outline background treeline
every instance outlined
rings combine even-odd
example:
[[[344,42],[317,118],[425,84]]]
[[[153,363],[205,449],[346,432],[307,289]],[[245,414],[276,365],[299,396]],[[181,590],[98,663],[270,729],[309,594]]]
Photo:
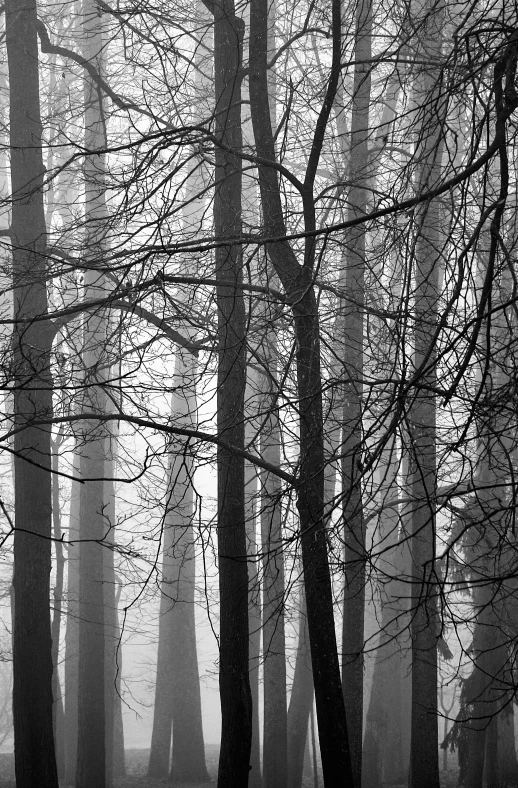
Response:
[[[201,599],[217,638],[222,730],[218,780],[219,788],[299,788],[313,704],[324,785],[437,787],[448,747],[458,753],[459,783],[470,788],[518,785],[514,724],[517,626],[516,435],[516,133],[518,33],[516,6],[507,2],[272,0],[15,2],[2,5],[0,168],[2,463],[1,497],[3,584],[13,620],[6,617],[5,659],[11,658],[16,779],[19,788],[108,787],[124,774],[124,645],[142,636],[133,613],[141,604],[157,621],[156,678],[149,778],[206,781],[195,611]],[[298,644],[290,661],[294,625]]]

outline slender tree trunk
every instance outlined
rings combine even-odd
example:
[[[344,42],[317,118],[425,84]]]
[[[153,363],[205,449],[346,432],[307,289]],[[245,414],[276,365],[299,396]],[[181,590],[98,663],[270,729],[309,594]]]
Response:
[[[194,593],[195,585],[195,569],[193,524],[194,508],[192,476],[194,468],[188,445],[176,444],[170,456],[167,509],[165,516],[159,639],[153,732],[148,777],[166,777],[169,773],[172,733],[173,739],[171,781],[203,781],[208,779],[205,762],[196,638]],[[191,427],[196,427],[196,397],[192,388],[195,366],[190,355],[178,348],[173,383],[172,413],[176,423]]]
[[[310,647],[305,604],[301,603],[299,619],[299,632],[295,668],[287,719],[288,765],[287,784],[288,788],[301,788],[304,763],[304,756],[307,738],[309,718],[313,704],[314,694]]]
[[[218,549],[220,605],[220,671],[219,675],[222,721],[222,730],[218,778],[218,788],[246,788],[248,783],[252,730],[252,704],[249,676],[248,583],[244,474],[244,460],[229,449],[218,447]],[[230,244],[216,249],[215,256],[217,286],[218,328],[219,341],[217,411],[218,415],[218,434],[231,446],[242,449],[244,445],[244,399],[246,380],[245,330],[245,312],[242,292],[238,286],[242,280],[242,249]],[[239,71],[242,65],[243,22],[235,16],[233,0],[213,4],[216,108],[216,136],[231,150],[239,151],[242,145]],[[216,182],[214,206],[215,236],[220,239],[240,237],[241,231],[241,162],[235,155],[216,146]]]
[[[105,729],[106,751],[106,783],[111,784],[114,778],[125,777],[124,735],[122,721],[122,710],[120,692],[120,676],[122,668],[122,650],[120,642],[120,631],[118,613],[115,567],[116,496],[114,483],[115,469],[116,435],[110,434],[105,440],[105,471],[106,479],[104,483],[104,514],[106,526],[106,547],[103,554],[104,562],[105,649],[105,706],[106,724]]]
[[[86,433],[86,444],[81,447],[80,458],[81,478],[84,482],[80,494],[79,604],[79,649],[78,714],[77,788],[104,788],[106,781],[105,669],[104,610],[104,597],[103,588],[104,574],[102,542],[106,534],[103,507],[104,441],[101,428],[95,426]],[[94,346],[93,354],[96,358],[97,342],[101,341],[101,332],[92,330],[87,334],[86,347],[92,342]],[[84,352],[85,366],[92,368],[88,361],[92,349]]]
[[[332,595],[325,530],[324,483],[324,449],[318,308],[313,285],[313,268],[315,261],[315,241],[310,237],[306,243],[303,266],[299,264],[289,244],[281,242],[268,245],[267,252],[292,305],[297,347],[296,359],[300,428],[300,467],[297,505],[300,519],[302,552],[308,621],[321,752],[325,784],[329,786],[339,780],[350,785],[352,779],[345,714],[337,650]],[[270,117],[267,72],[268,10],[267,0],[254,0],[251,5],[250,56],[250,99],[256,149],[263,161],[275,162],[276,157]],[[324,134],[338,86],[341,44],[340,2],[333,0],[333,63],[325,101],[319,117],[303,189],[305,229],[312,232],[315,227],[313,186]],[[261,162],[258,166],[265,230],[268,235],[283,237],[286,233],[277,174],[273,168]]]
[[[56,757],[59,781],[63,781],[65,774],[65,728],[63,699],[58,669],[64,582],[64,570],[65,560],[63,551],[61,522],[59,480],[59,446],[62,439],[61,435],[54,440],[52,459],[52,506],[54,547],[56,556],[56,576],[53,594],[54,600],[54,609],[51,626],[53,673],[52,679],[53,691],[53,720]]]
[[[79,531],[80,481],[72,481],[68,535],[67,576],[67,620],[65,642],[65,691],[64,695],[65,707],[65,784],[70,785],[75,783],[77,766],[78,724],[78,676],[79,654]],[[79,453],[77,449],[74,455],[73,472],[75,479],[79,479]]]
[[[464,687],[465,693],[463,706],[466,710],[467,758],[463,784],[468,788],[482,788],[486,761],[486,751],[488,732],[492,712],[488,692],[492,679],[491,664],[492,632],[490,607],[492,603],[492,590],[489,585],[475,590],[475,605],[480,608],[475,627],[471,649],[474,656],[474,668]]]
[[[362,780],[363,788],[377,788],[383,783],[392,784],[405,783],[408,775],[408,759],[405,755],[405,738],[402,722],[405,694],[402,684],[409,681],[410,661],[407,656],[409,648],[407,628],[409,623],[407,597],[409,593],[402,578],[408,578],[410,569],[407,543],[405,537],[386,554],[384,562],[386,571],[394,576],[384,586],[380,642],[377,650],[373,676],[372,692],[367,714],[363,759],[364,769]]]
[[[164,523],[161,596],[153,729],[148,775],[155,778],[166,777],[169,773],[172,780],[208,780],[205,761],[195,623],[195,567],[193,519],[195,514],[193,483],[194,462],[188,445],[179,442],[173,445],[170,455],[167,510]],[[195,357],[185,350],[177,347],[173,380],[172,415],[176,424],[196,429],[197,423],[196,382],[197,364]],[[198,196],[203,191],[204,183],[200,169],[196,166],[186,182],[185,204],[182,213],[183,225],[188,232],[197,231],[203,222],[204,200]],[[188,337],[194,333],[188,323],[183,329]],[[173,735],[172,764],[170,772],[171,735]],[[177,297],[182,300],[184,295],[180,292]]]
[[[512,786],[518,784],[518,762],[515,747],[515,730],[513,709],[513,705],[509,704],[499,715],[497,720],[498,734],[498,747],[497,754],[500,785],[505,786]]]
[[[149,779],[160,779],[165,778],[169,775],[171,746],[172,724],[172,643],[170,617],[171,609],[173,603],[172,596],[169,591],[170,549],[171,538],[164,524],[164,542],[161,575],[162,574],[159,616],[159,626],[154,708],[150,756],[147,775]]]
[[[84,425],[83,444],[80,449],[80,475],[83,482],[80,493],[79,652],[77,788],[104,788],[112,771],[106,772],[105,659],[104,570],[103,541],[109,530],[104,509],[105,454],[107,434],[105,423],[91,420]],[[89,264],[84,276],[85,299],[102,298],[105,294],[105,278],[100,265],[104,257],[106,244],[105,165],[104,154],[96,152],[105,148],[105,122],[99,89],[86,72],[84,78],[85,129],[85,148],[87,152],[84,168],[85,188],[85,256]],[[107,404],[103,374],[99,372],[105,350],[107,331],[107,317],[102,313],[95,313],[85,317],[83,343],[84,405],[88,412],[106,414]],[[97,3],[93,0],[83,0],[83,56],[102,73],[103,39]]]
[[[280,479],[264,471],[261,475],[261,523],[263,566],[263,660],[264,695],[263,775],[265,788],[285,788],[287,781],[287,721],[285,632],[284,617],[285,595],[281,491]],[[277,468],[281,466],[281,442],[280,425],[276,408],[278,395],[276,345],[272,330],[267,328],[267,335],[264,339],[265,356],[264,363],[270,390],[263,398],[262,412],[267,414],[263,420],[261,435],[261,456]],[[270,315],[265,315],[267,327],[271,325]]]
[[[364,281],[366,233],[364,225],[360,225],[349,232],[347,244],[346,288],[354,307],[345,309],[344,341],[347,367],[344,397],[342,482],[343,496],[345,582],[344,586],[342,679],[354,785],[360,788],[361,782],[363,731],[363,685],[364,663],[363,655],[365,604],[365,540],[361,483],[362,451],[362,397],[364,321],[363,309],[357,307],[364,302]],[[359,0],[356,13],[355,59],[350,156],[350,182],[348,219],[352,220],[366,213],[368,198],[366,187],[369,176],[368,134],[369,130],[371,34],[372,18],[371,0]]]
[[[51,541],[52,533],[51,477],[51,428],[31,426],[33,419],[49,419],[52,415],[52,381],[50,371],[50,351],[52,339],[50,327],[40,322],[31,324],[31,318],[47,313],[46,270],[46,232],[42,192],[44,168],[42,158],[37,35],[36,30],[37,16],[36,1],[28,0],[21,5],[13,0],[7,0],[5,6],[10,95],[9,125],[11,156],[13,281],[14,295],[14,320],[27,321],[15,323],[12,340],[14,396],[14,424],[20,431],[14,436],[15,500],[13,660],[13,709],[16,781],[18,788],[57,788],[58,781],[54,747],[52,713],[52,653],[50,603]]]
[[[318,773],[318,768],[317,751],[316,742],[315,719],[314,709],[312,704],[312,707],[310,717],[310,732],[311,748],[311,752],[313,771],[313,780],[314,788],[318,788],[319,784]]]
[[[257,470],[251,462],[245,462],[245,505],[247,537],[249,596],[249,671],[252,701],[252,737],[250,763],[249,788],[262,788],[259,704],[259,675],[261,656],[261,631],[262,625],[261,602],[261,583],[258,565],[257,526]],[[246,417],[245,432],[245,443],[248,447],[254,439],[256,427],[255,419],[259,385],[257,372],[248,364],[245,400]]]
[[[171,584],[169,588],[171,608],[170,614],[171,620],[172,722],[173,734],[171,782],[202,782],[208,780],[205,759],[195,621],[195,553],[193,527],[194,509],[194,495],[192,475],[194,471],[193,459],[186,444],[171,457],[169,511],[166,517],[166,527],[174,538],[171,546],[172,562]],[[196,372],[196,366],[193,357],[178,348],[176,361],[175,380],[183,383],[183,388],[175,388],[172,409],[177,423],[188,423],[192,426],[197,427],[196,396],[192,387]]]
[[[437,642],[439,638],[435,560],[436,520],[435,497],[437,482],[436,455],[436,407],[434,390],[437,384],[436,353],[432,339],[437,317],[442,236],[440,207],[437,200],[422,207],[418,214],[415,254],[415,289],[414,374],[418,377],[410,415],[412,452],[411,461],[411,486],[413,503],[411,521],[412,576],[414,581],[411,631],[412,641],[412,699],[410,788],[439,788],[437,694]],[[417,82],[416,93],[421,105],[420,135],[416,147],[420,163],[418,192],[432,189],[440,179],[443,146],[441,118],[445,114],[436,75],[425,70]],[[431,57],[440,56],[441,42],[442,7],[430,3],[423,9],[427,19],[422,49]]]

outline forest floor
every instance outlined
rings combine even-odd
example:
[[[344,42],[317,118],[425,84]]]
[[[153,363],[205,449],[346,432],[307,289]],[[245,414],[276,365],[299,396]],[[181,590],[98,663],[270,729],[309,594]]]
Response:
[[[116,782],[114,788],[165,788],[163,780],[149,780],[146,776],[149,754],[149,750],[126,750],[126,758],[127,778]],[[206,744],[206,761],[207,769],[211,778],[210,782],[196,783],[197,788],[214,788],[217,783],[217,777],[219,750],[219,745],[213,744]],[[313,775],[306,775],[303,780],[303,788],[314,788],[314,780]],[[173,788],[193,788],[193,783],[175,783]],[[323,787],[322,775],[319,768],[319,786]]]
[[[126,753],[126,760],[127,776],[123,779],[116,780],[113,788],[166,788],[167,783],[163,780],[149,780],[146,775],[149,756],[149,749],[128,749]],[[14,758],[12,753],[0,754],[0,788],[15,788],[14,769]],[[219,746],[207,744],[206,749],[206,757],[207,767],[211,780],[207,782],[196,784],[197,788],[214,788],[216,782],[219,750]],[[458,769],[456,765],[447,772],[441,771],[441,788],[456,788],[458,781]],[[303,781],[303,788],[316,788],[313,775],[306,774]],[[174,788],[193,788],[193,783],[177,783]],[[319,773],[318,785],[322,788],[323,782],[321,773]],[[403,788],[405,787],[394,786],[391,788]]]

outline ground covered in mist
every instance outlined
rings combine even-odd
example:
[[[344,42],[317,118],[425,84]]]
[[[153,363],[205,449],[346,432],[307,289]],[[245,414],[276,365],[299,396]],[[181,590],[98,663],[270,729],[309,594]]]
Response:
[[[128,749],[126,753],[127,778],[115,781],[115,788],[153,788],[163,788],[165,781],[161,780],[149,780],[146,775],[149,757],[149,749]],[[0,754],[0,788],[15,788],[14,758],[12,753]],[[206,762],[211,781],[196,785],[207,787],[216,785],[219,750],[219,745],[206,744]],[[304,778],[303,788],[314,788],[314,778],[309,776]],[[193,783],[177,783],[174,788],[187,788],[187,784],[192,787]],[[319,786],[323,786],[322,775],[319,774]]]
[[[128,749],[126,755],[127,778],[115,781],[115,788],[157,788],[165,786],[165,782],[161,780],[149,780],[146,775],[149,756],[149,749]],[[14,769],[14,758],[12,753],[0,754],[0,788],[15,788]],[[216,782],[219,750],[219,746],[207,744],[206,749],[206,756],[207,768],[211,777],[211,782],[196,784],[202,787],[215,786]],[[447,772],[441,771],[441,788],[455,788],[458,784],[458,767],[456,763],[451,765]],[[316,788],[313,775],[306,775],[303,781],[303,788]],[[185,788],[194,784],[178,783],[175,788]],[[318,787],[323,788],[322,776],[319,772]],[[405,788],[405,786],[394,786],[390,788]]]

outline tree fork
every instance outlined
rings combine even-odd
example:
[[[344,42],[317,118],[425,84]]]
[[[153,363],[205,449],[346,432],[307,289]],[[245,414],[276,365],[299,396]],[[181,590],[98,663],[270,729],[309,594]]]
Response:
[[[300,469],[297,504],[300,518],[303,567],[310,643],[324,781],[326,786],[336,785],[338,780],[349,786],[353,784],[344,705],[336,641],[331,583],[326,540],[324,512],[324,447],[318,310],[313,284],[313,267],[315,255],[315,242],[312,237],[307,239],[303,266],[299,264],[288,242],[271,243],[268,247],[268,254],[291,302],[297,345],[297,382],[300,407]],[[266,0],[252,0],[250,21],[250,101],[256,148],[259,159],[258,168],[265,229],[268,234],[282,238],[286,233],[276,169],[264,162],[276,162],[268,99],[267,60],[268,6]],[[312,190],[327,123],[338,85],[340,53],[340,2],[333,0],[333,61],[329,83],[316,126],[304,184],[304,208],[305,230],[311,232],[315,225],[314,205]]]

